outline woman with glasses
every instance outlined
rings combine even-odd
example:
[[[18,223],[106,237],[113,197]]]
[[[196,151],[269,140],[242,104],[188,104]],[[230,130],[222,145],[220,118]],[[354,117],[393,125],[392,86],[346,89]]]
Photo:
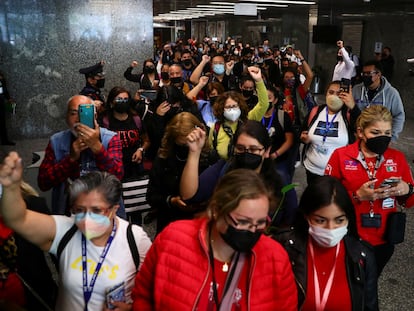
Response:
[[[301,140],[305,145],[303,150],[302,159],[306,171],[307,183],[309,186],[316,177],[324,175],[326,165],[331,155],[336,148],[344,146],[355,141],[355,122],[360,113],[360,109],[356,106],[352,96],[351,90],[347,91],[341,88],[341,81],[334,81],[328,84],[326,95],[326,104],[314,107],[309,114],[302,125]]]
[[[44,250],[58,256],[59,270],[59,292],[55,310],[109,310],[110,305],[114,306],[121,310],[130,310],[131,299],[130,295],[136,272],[143,261],[151,243],[148,237],[141,227],[134,225],[128,228],[128,222],[116,216],[121,194],[121,183],[115,176],[105,172],[94,171],[75,180],[69,187],[69,206],[72,213],[71,217],[56,215],[47,215],[28,210],[22,196],[20,185],[23,171],[22,160],[16,152],[11,152],[0,166],[0,183],[3,187],[3,192],[0,203],[0,209],[4,222],[17,233],[30,242]],[[133,257],[131,245],[135,245],[140,258]],[[129,228],[134,242],[130,244],[127,235]],[[109,297],[114,297],[115,288],[117,288],[118,298],[114,299]],[[73,236],[67,235],[70,230]],[[64,238],[66,245],[62,245]]]
[[[391,214],[397,211],[398,204],[408,208],[414,206],[413,186],[414,182],[409,165],[403,153],[389,147],[392,135],[392,116],[389,110],[381,105],[373,105],[362,111],[357,121],[357,134],[358,140],[352,144],[336,149],[327,163],[325,174],[333,176],[339,179],[352,197],[357,219],[358,232],[360,236],[374,246],[378,272],[378,277],[394,252],[394,245],[387,235],[388,222]]]
[[[271,146],[270,138],[266,129],[261,123],[257,121],[248,120],[240,126],[235,134],[234,147],[234,151],[232,157],[226,162],[223,158],[209,167],[199,175],[198,173],[199,161],[202,148],[206,139],[206,133],[200,128],[194,129],[187,137],[187,144],[189,147],[189,151],[187,159],[180,181],[180,190],[181,198],[188,204],[206,202],[211,198],[215,187],[219,180],[221,178],[230,171],[240,168],[250,169],[260,174],[269,190],[273,193],[275,197],[280,198],[280,194],[283,184],[279,175],[276,171],[273,162],[269,157]],[[272,212],[276,209],[278,202],[273,202],[271,208]]]
[[[225,175],[217,186],[209,203],[207,216],[198,219],[175,222],[165,228],[155,240],[135,281],[133,310],[262,310],[297,310],[297,293],[289,260],[286,253],[280,245],[263,234],[268,222],[268,213],[272,196],[261,177],[253,170],[237,169]]]
[[[214,125],[210,127],[209,138],[209,142],[212,147],[217,153],[220,158],[227,159],[232,156],[233,140],[234,134],[241,123],[250,120],[255,120],[260,121],[266,112],[268,105],[267,94],[265,85],[263,81],[260,68],[251,65],[247,70],[255,82],[257,95],[259,99],[257,105],[249,111],[249,108],[243,96],[239,92],[233,91],[226,92],[217,98],[213,107],[213,113],[217,120],[217,121]]]
[[[299,309],[303,311],[318,310],[331,310],[374,311],[378,310],[377,287],[377,274],[374,254],[371,246],[360,240],[357,231],[355,211],[350,197],[341,182],[335,178],[328,176],[319,176],[304,190],[299,206],[299,214],[295,225],[288,230],[276,233],[273,237],[284,246],[289,255],[298,289],[298,301]]]

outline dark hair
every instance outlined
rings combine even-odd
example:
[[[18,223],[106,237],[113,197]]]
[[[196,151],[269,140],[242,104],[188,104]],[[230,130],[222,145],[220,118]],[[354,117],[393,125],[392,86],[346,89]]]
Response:
[[[374,60],[370,60],[366,61],[363,65],[363,67],[370,66],[374,66],[376,70],[382,73],[383,71],[383,67],[380,61]]]
[[[234,142],[236,143],[238,139],[238,137],[242,134],[246,134],[258,140],[258,142],[264,146],[266,150],[271,146],[271,140],[268,133],[266,129],[259,121],[251,120],[247,120],[238,127],[234,136]]]
[[[273,86],[268,86],[267,89],[269,91],[273,94],[276,99],[277,97],[277,105],[281,105],[283,101],[283,96],[277,88]]]
[[[155,67],[154,60],[150,58],[148,59],[146,59],[143,63],[142,71],[143,69],[143,72],[146,66],[147,61],[148,62],[151,62],[155,69]]]
[[[308,235],[308,229],[309,225],[305,217],[316,211],[331,204],[336,204],[345,214],[348,220],[348,235],[359,237],[357,232],[355,210],[351,199],[346,189],[343,185],[337,178],[330,176],[320,176],[315,179],[304,191],[301,197],[298,209],[299,214],[297,220],[296,229],[304,235]]]
[[[219,82],[209,82],[206,86],[206,95],[210,96],[211,93],[214,89],[217,90],[218,95],[220,95],[224,93],[225,91],[223,84],[222,84]]]
[[[255,81],[249,73],[243,73],[240,78],[240,85],[242,85],[245,83],[243,82],[249,81],[253,82],[254,85],[256,85]]]
[[[331,85],[336,85],[334,84],[340,85],[341,83],[342,82],[338,80],[334,80],[334,81],[329,82],[325,90],[325,93],[326,95]]]
[[[131,99],[131,96],[129,92],[126,88],[119,86],[115,86],[109,91],[106,103],[106,109],[111,109],[111,105],[117,96],[121,93],[126,93],[128,94],[128,98]]]

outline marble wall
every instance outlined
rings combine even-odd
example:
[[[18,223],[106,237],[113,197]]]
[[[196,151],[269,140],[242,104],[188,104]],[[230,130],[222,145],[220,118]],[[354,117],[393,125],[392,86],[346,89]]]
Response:
[[[53,133],[66,127],[64,119],[67,99],[80,91],[85,84],[85,77],[77,72],[80,68],[92,65],[101,60],[105,61],[106,82],[104,92],[107,93],[113,86],[120,85],[128,87],[133,92],[137,86],[125,79],[122,74],[133,60],[139,60],[141,70],[142,61],[153,56],[153,8],[152,1],[142,0],[74,0],[69,1],[51,0],[2,0],[0,4],[0,69],[6,76],[10,93],[17,103],[17,114],[9,117],[10,137],[14,139],[48,137]]]

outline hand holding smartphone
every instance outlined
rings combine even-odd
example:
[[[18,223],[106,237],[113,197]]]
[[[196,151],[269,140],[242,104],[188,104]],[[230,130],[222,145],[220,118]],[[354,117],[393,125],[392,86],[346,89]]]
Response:
[[[388,179],[384,179],[381,184],[380,187],[387,187],[385,186],[393,187],[397,185],[401,180],[400,178],[386,178]]]
[[[351,80],[350,79],[342,78],[341,80],[340,87],[340,91],[343,92],[349,93],[350,89]]]
[[[79,120],[79,122],[93,129],[95,126],[95,106],[92,104],[80,104],[78,108]]]

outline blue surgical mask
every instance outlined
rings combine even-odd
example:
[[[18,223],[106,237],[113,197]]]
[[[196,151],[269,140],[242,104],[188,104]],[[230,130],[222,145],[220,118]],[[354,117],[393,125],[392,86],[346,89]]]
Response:
[[[220,75],[224,74],[225,70],[224,64],[214,64],[213,66],[213,70],[215,74]]]

